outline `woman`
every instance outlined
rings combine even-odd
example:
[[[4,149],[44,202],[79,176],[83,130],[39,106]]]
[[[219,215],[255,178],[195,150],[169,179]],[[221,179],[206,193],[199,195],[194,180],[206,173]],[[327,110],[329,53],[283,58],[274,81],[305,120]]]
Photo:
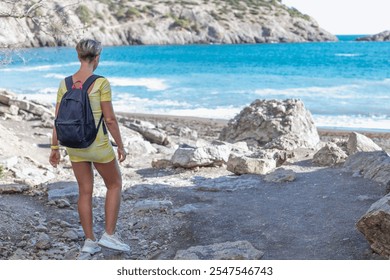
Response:
[[[101,249],[99,245],[113,249],[123,251],[130,251],[130,247],[119,239],[115,233],[121,198],[122,181],[119,166],[113,148],[110,143],[108,135],[104,132],[103,125],[100,125],[98,134],[95,140],[89,147],[81,149],[71,148],[66,148],[71,161],[73,171],[79,186],[79,190],[78,209],[80,220],[86,239],[81,251],[93,254],[99,252]],[[117,145],[118,162],[123,162],[126,158],[126,153],[124,149],[117,120],[114,113],[111,98],[111,90],[109,82],[104,78],[100,77],[92,84],[88,90],[89,98],[96,124],[97,125],[102,113],[104,117],[104,122]],[[81,65],[79,70],[72,76],[73,82],[73,86],[80,87],[94,71],[98,65],[102,48],[100,42],[89,39],[83,39],[77,44],[76,48]],[[97,243],[93,230],[92,196],[93,190],[93,165],[103,179],[107,189],[105,204],[105,232]],[[51,148],[51,152],[49,160],[52,166],[56,167],[60,160],[59,146],[55,127],[54,127]],[[65,81],[62,80],[57,94],[56,115],[62,98],[66,91]]]

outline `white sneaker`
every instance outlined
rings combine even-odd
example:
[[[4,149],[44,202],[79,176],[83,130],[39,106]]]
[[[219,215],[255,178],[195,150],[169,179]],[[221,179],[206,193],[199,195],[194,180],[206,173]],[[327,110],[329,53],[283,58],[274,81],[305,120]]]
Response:
[[[110,235],[105,232],[102,236],[98,243],[99,245],[112,249],[120,251],[129,252],[130,250],[130,246],[126,244],[122,241],[120,239],[116,234],[112,235]]]
[[[87,240],[86,238],[84,245],[81,250],[81,252],[85,252],[87,253],[94,254],[101,251],[101,247],[99,246],[97,241],[94,241],[88,238]]]

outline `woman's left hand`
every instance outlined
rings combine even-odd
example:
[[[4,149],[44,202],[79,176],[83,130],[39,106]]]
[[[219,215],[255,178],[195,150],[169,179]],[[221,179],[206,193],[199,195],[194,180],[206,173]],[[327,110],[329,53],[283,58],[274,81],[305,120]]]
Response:
[[[58,163],[59,164],[61,156],[59,151],[58,149],[56,150],[51,150],[50,157],[49,155],[49,160],[50,164],[54,167],[57,167]]]

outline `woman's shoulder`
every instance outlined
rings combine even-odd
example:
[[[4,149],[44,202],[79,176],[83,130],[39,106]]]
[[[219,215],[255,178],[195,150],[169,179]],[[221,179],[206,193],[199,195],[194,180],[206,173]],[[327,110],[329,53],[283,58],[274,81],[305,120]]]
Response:
[[[100,77],[96,80],[96,84],[97,83],[101,86],[105,86],[110,84],[107,78],[103,76],[98,76]]]

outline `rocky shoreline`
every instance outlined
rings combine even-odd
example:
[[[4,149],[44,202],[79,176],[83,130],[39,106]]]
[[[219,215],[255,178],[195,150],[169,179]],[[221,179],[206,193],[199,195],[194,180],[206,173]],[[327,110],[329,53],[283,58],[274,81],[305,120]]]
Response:
[[[337,41],[337,37],[322,29],[313,18],[283,4],[279,1],[204,1],[200,0],[182,1],[175,1],[163,0],[157,2],[145,0],[129,1],[119,1],[87,0],[80,2],[67,0],[42,1],[30,9],[27,15],[24,10],[28,10],[29,2],[23,1],[0,3],[0,11],[3,16],[0,21],[0,48],[63,46],[72,46],[79,40],[81,35],[85,37],[91,37],[101,41],[105,45],[153,45],[214,44],[266,43],[287,42]]]
[[[132,251],[126,255],[105,249],[94,256],[79,254],[83,236],[77,213],[78,190],[65,153],[60,168],[54,169],[48,164],[48,157],[53,110],[52,106],[19,99],[12,93],[0,90],[0,214],[2,222],[0,226],[0,259],[244,259],[389,259],[389,235],[386,231],[389,212],[387,208],[390,167],[390,135],[385,133],[358,133],[318,130],[317,136],[309,113],[299,100],[285,100],[255,101],[231,121],[186,117],[134,114],[119,114],[120,125],[129,158],[121,167],[124,183],[123,200],[118,227],[119,234],[131,245]],[[104,227],[104,183],[96,176],[94,194],[95,233],[100,236]],[[236,132],[243,128],[247,129],[245,139],[232,139],[243,134]],[[286,133],[293,125],[295,133]],[[261,127],[261,133],[254,128]]]

